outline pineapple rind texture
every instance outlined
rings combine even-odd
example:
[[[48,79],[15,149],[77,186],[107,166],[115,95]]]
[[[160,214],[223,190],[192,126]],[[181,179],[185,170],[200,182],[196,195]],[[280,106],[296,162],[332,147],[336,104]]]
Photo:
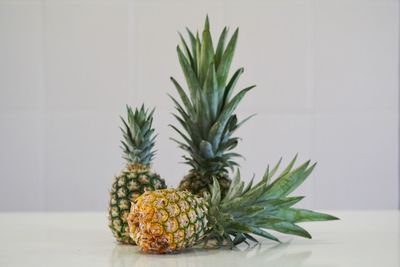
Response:
[[[127,244],[136,244],[129,236],[129,229],[127,219],[131,206],[131,202],[134,200],[146,191],[161,189],[166,188],[165,181],[158,174],[154,173],[148,168],[132,168],[128,166],[127,170],[122,171],[121,174],[115,177],[110,194],[109,211],[109,226],[114,236],[119,242]]]
[[[178,190],[186,190],[196,195],[200,196],[204,196],[204,193],[209,192],[209,187],[213,182],[213,178],[210,176],[204,176],[192,170],[182,179],[179,185]],[[216,178],[220,185],[221,191],[222,196],[225,196],[231,184],[231,179],[226,175],[219,176],[218,174],[213,177]]]
[[[130,236],[144,252],[161,254],[177,252],[193,245],[202,238],[208,229],[208,218],[207,220],[208,209],[207,202],[203,199],[196,196],[186,191],[181,191],[174,189],[162,189],[164,190],[150,191],[146,192],[138,198],[132,206],[128,219]]]

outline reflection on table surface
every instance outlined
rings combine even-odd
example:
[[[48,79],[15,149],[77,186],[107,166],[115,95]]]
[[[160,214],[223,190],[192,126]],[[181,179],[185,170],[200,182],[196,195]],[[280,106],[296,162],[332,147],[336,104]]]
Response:
[[[276,235],[284,242],[280,244],[260,238],[261,244],[242,245],[232,250],[226,249],[211,250],[197,249],[190,249],[180,254],[164,255],[152,255],[141,253],[136,246],[121,245],[116,243],[107,225],[107,217],[105,213],[0,213],[0,266],[14,267],[27,266],[54,267],[81,267],[130,267],[134,266],[147,267],[179,267],[183,266],[208,267],[262,266],[281,267],[289,266],[304,267],[374,267],[378,266],[391,267],[400,267],[400,261],[400,211],[395,211],[328,211],[342,219],[340,221],[307,223],[301,224],[314,236],[311,240],[290,236]]]
[[[300,250],[296,252],[291,252],[286,249],[290,246],[290,242],[282,244],[275,245],[267,244],[259,244],[252,247],[241,247],[233,250],[225,249],[212,250],[194,249],[189,250],[177,255],[150,255],[139,252],[138,249],[130,246],[116,245],[113,251],[111,259],[111,267],[141,266],[145,267],[150,266],[162,266],[166,267],[185,266],[246,266],[244,265],[258,266],[313,266],[305,264],[306,260],[312,255],[312,250]],[[334,266],[332,265],[323,265],[326,266]]]

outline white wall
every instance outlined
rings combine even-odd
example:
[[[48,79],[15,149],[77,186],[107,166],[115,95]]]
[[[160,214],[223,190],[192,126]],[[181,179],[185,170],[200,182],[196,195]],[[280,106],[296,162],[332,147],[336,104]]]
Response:
[[[302,160],[310,158],[319,162],[317,170],[299,192],[308,196],[302,206],[325,209],[390,209],[398,207],[399,89],[399,4],[397,0],[330,0],[266,1],[256,0],[170,1],[154,0],[120,1],[110,0],[40,1],[0,0],[0,210],[102,210],[106,209],[112,177],[124,166],[119,148],[119,114],[123,114],[125,103],[137,105],[143,102],[157,107],[156,124],[160,136],[157,143],[159,151],[154,166],[174,187],[188,168],[177,164],[181,154],[168,138],[175,133],[166,126],[174,120],[170,114],[172,106],[165,93],[175,93],[168,77],[172,75],[183,81],[174,49],[178,41],[177,30],[184,31],[184,27],[201,28],[206,12],[210,15],[214,35],[218,34],[224,25],[240,26],[240,35],[234,67],[244,66],[246,70],[240,85],[258,84],[257,88],[243,102],[238,111],[241,118],[254,112],[259,114],[238,132],[244,139],[237,150],[247,157],[242,163],[242,172],[248,178],[254,173],[260,177],[268,162],[276,162],[281,155],[288,160],[298,151]]]

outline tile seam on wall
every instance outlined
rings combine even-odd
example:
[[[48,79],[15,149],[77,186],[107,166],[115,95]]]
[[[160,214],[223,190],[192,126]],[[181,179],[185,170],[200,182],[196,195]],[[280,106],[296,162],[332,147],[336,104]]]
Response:
[[[400,1],[398,0],[397,3],[397,46],[398,48],[397,53],[398,51],[397,60],[397,69],[398,77],[397,82],[398,92],[397,101],[398,99],[397,112],[397,116],[398,116],[397,120],[398,124],[397,131],[398,140],[397,151],[398,166],[397,171],[398,177],[398,208],[400,211],[400,25],[399,27],[400,19]]]

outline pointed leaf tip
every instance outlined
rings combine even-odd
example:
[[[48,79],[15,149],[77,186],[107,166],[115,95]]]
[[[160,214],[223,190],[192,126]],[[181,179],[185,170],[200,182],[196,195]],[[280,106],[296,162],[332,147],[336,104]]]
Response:
[[[340,218],[329,214],[326,214],[325,220],[329,221],[334,220],[342,220]]]
[[[203,29],[208,31],[210,27],[209,22],[209,17],[207,13],[204,27],[205,28]]]

